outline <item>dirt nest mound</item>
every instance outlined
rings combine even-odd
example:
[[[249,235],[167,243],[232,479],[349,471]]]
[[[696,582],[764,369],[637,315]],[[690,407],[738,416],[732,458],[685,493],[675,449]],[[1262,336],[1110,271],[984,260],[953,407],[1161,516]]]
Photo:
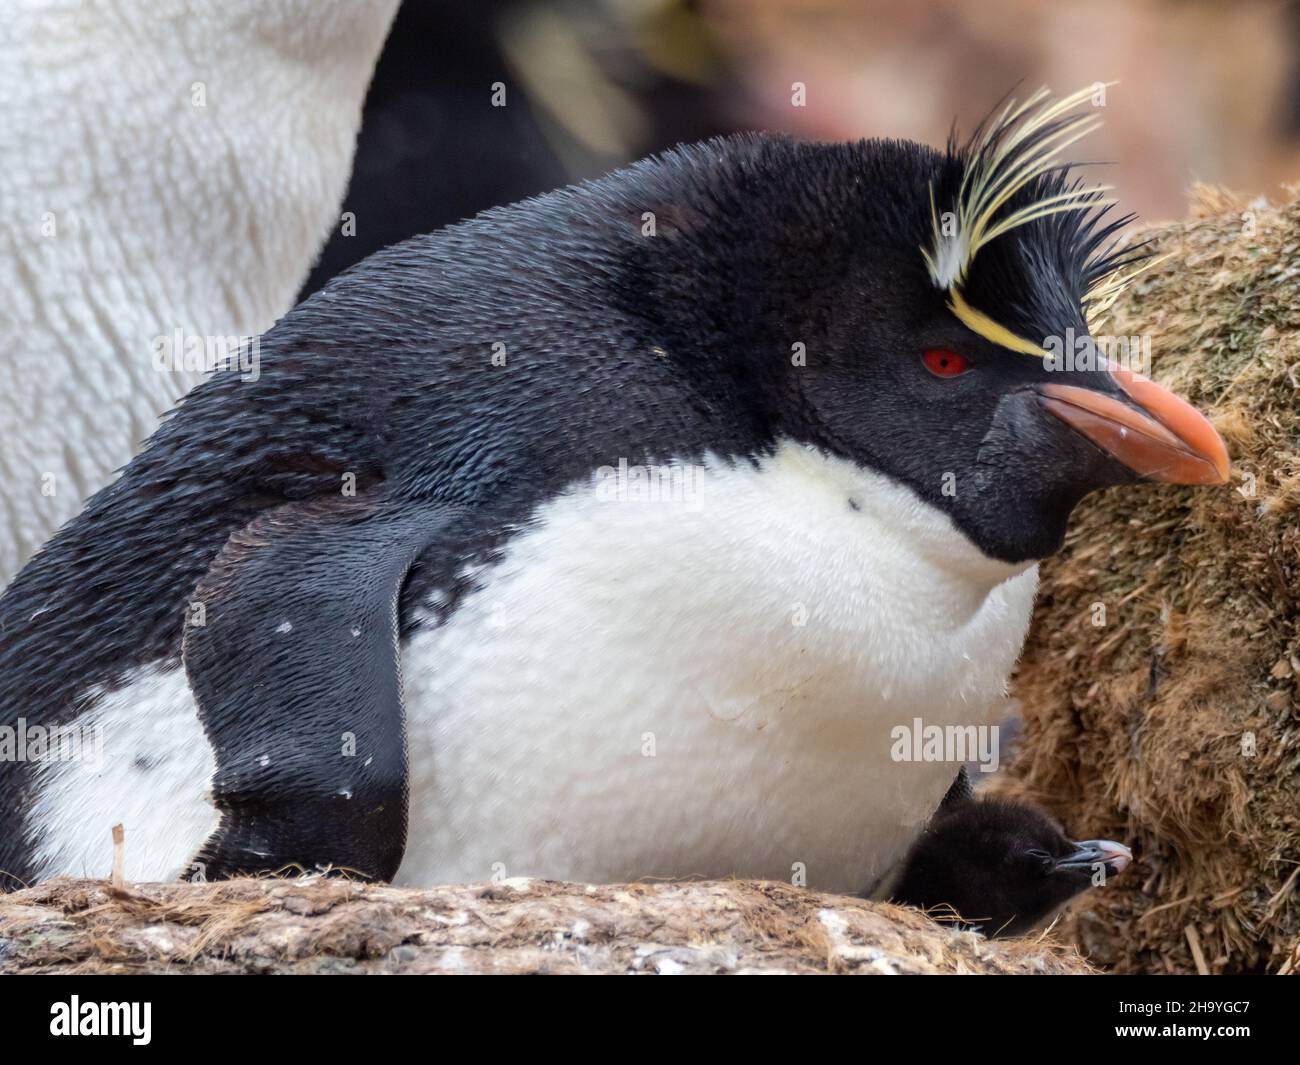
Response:
[[[525,880],[408,890],[319,878],[297,881],[244,879],[208,884],[146,884],[114,890],[108,882],[60,878],[0,898],[0,973],[642,973],[1075,974],[1091,972],[1074,950],[1044,938],[998,943],[936,923],[915,910],[816,893],[770,882],[739,881],[599,886]]]
[[[1069,827],[1126,841],[1136,849],[1136,866],[1105,889],[1087,894],[1072,915],[1073,933],[1089,958],[1127,972],[1293,972],[1300,968],[1300,714],[1296,695],[1300,658],[1300,198],[1276,207],[1201,187],[1189,220],[1151,231],[1159,253],[1167,256],[1126,294],[1099,331],[1117,336],[1150,334],[1155,378],[1207,411],[1228,442],[1234,465],[1232,484],[1219,488],[1130,487],[1087,500],[1076,512],[1064,551],[1044,565],[1042,592],[1016,685],[1026,728],[1008,788],[1047,804]]]

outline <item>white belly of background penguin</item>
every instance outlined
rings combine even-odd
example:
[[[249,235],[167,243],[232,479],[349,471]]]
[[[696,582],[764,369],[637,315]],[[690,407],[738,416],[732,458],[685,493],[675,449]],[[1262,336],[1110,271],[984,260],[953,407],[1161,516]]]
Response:
[[[953,782],[953,763],[893,760],[894,727],[989,723],[1025,635],[1039,560],[1059,546],[1071,507],[1085,492],[1138,478],[1214,484],[1227,474],[1222,441],[1192,408],[1150,382],[1100,366],[1064,375],[1030,357],[1026,339],[1085,330],[1081,299],[1125,260],[1096,251],[1110,230],[1043,148],[1084,121],[1045,106],[1004,115],[963,151],[944,154],[897,142],[799,146],[781,138],[740,137],[687,149],[384,251],[302,304],[263,338],[259,382],[221,374],[194,390],[129,467],[38,555],[0,598],[0,689],[8,726],[99,726],[104,761],[0,761],[0,868],[16,880],[108,869],[108,827],[124,823],[128,877],[211,876],[324,865],[408,883],[522,875],[592,880],[731,875],[805,879],[810,886],[859,891],[903,853]],[[951,205],[977,239],[949,240],[932,229],[931,202]],[[670,455],[668,474],[630,482],[625,468],[649,466]],[[1011,198],[989,207],[987,189],[1011,182]],[[988,239],[1003,210],[1017,223]]]
[[[254,336],[288,310],[340,214],[367,87],[397,1],[314,0],[307,4],[252,0],[122,0],[87,4],[34,0],[7,6],[0,28],[0,98],[5,101],[0,201],[0,288],[8,294],[0,306],[0,484],[0,586],[131,457],[165,411],[204,375],[183,350],[157,346],[181,333],[191,343]]]

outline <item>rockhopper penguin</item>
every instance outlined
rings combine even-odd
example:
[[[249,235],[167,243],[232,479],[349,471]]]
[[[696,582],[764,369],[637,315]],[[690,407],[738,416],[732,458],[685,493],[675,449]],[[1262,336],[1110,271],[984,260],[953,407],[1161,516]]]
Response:
[[[1132,863],[1132,853],[1124,844],[1109,840],[1070,841],[1057,823],[1033,805],[994,798],[976,798],[963,768],[932,821],[913,844],[882,897],[932,911],[954,910],[962,924],[975,927],[991,937],[1023,935],[1042,923],[1065,903],[1092,886],[1102,886]]]
[[[890,759],[895,724],[980,725],[991,720],[1026,631],[1039,560],[1059,547],[1071,507],[1089,491],[1138,479],[1219,484],[1229,468],[1222,441],[1192,407],[1150,381],[1100,365],[1056,373],[1040,355],[1046,338],[1087,334],[1087,317],[1133,269],[1098,192],[1073,179],[1056,154],[1092,127],[1087,92],[1004,107],[963,146],[940,151],[900,141],[810,144],[751,134],[690,146],[382,251],[299,305],[261,339],[258,380],[222,372],[194,389],[122,472],[28,564],[0,601],[0,691],[10,747],[54,728],[101,740],[100,758],[13,756],[0,762],[0,868],[18,880],[109,871],[109,826],[125,824],[125,875],[139,879],[329,865],[404,882],[469,881],[504,874],[597,881],[738,874],[856,892],[903,856],[952,783],[953,763]]]

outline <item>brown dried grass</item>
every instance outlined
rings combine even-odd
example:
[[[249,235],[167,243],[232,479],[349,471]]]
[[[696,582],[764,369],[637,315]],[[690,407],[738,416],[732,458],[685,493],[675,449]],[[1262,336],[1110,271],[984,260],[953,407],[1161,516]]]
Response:
[[[599,886],[531,881],[405,889],[318,878],[303,880],[245,879],[206,884],[146,884],[114,889],[110,882],[60,878],[0,898],[0,973],[782,973],[815,974],[972,973],[1089,974],[1074,949],[1048,939],[996,942],[933,922],[916,910],[817,893],[764,881],[727,881]]]
[[[1102,330],[1115,335],[1151,334],[1155,377],[1208,412],[1228,442],[1234,465],[1233,484],[1211,490],[1148,486],[1105,493],[1078,508],[1063,552],[1044,565],[1042,591],[1015,687],[1025,718],[1025,736],[1003,789],[1042,801],[1067,823],[1134,845],[1136,866],[1104,890],[1087,894],[1065,925],[1091,959],[1125,972],[1295,972],[1300,965],[1300,711],[1296,696],[1300,672],[1300,203],[1293,188],[1283,207],[1243,201],[1219,189],[1197,188],[1189,220],[1152,231],[1164,260],[1125,295]],[[1104,603],[1106,623],[1094,628],[1092,610]]]

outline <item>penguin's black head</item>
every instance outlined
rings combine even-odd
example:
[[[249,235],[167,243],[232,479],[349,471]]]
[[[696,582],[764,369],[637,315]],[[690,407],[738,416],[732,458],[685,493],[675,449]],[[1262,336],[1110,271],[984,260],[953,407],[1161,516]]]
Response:
[[[1132,860],[1127,847],[1109,840],[1070,841],[1052,820],[1036,808],[1024,804],[989,800],[966,802],[939,812],[910,850],[891,895],[896,901],[928,909],[949,906],[961,916],[963,923],[978,926],[990,935],[1024,935],[1071,898],[1121,872]]]
[[[1209,423],[1187,403],[1146,379],[1094,355],[1087,316],[1109,304],[1146,254],[1117,245],[1117,232],[1129,219],[1109,219],[1102,189],[1087,187],[1056,162],[1057,153],[1100,121],[1076,110],[1091,100],[1087,89],[1054,103],[1043,91],[987,120],[967,145],[940,152],[897,141],[811,146],[764,139],[715,166],[722,175],[704,198],[674,207],[659,269],[670,280],[657,291],[636,290],[643,309],[650,300],[697,328],[684,344],[683,372],[705,350],[733,349],[702,387],[718,389],[717,378],[760,397],[771,434],[810,443],[902,482],[949,517],[986,555],[1012,563],[1042,558],[1059,548],[1071,508],[1090,491],[1144,477],[1181,483],[1221,483],[1229,467],[1224,445]],[[693,229],[698,240],[677,239]]]

